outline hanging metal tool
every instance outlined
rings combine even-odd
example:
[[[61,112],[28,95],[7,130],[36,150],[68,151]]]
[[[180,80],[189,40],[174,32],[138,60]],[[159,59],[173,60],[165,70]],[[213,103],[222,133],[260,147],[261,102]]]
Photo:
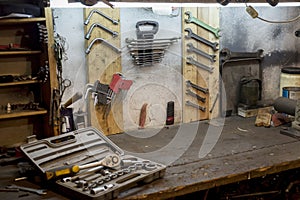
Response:
[[[62,61],[67,59],[65,51],[66,51],[66,45],[65,38],[61,37],[60,35],[56,33],[55,35],[54,46],[53,48],[56,61],[56,67],[58,84],[58,88],[53,88],[51,92],[51,101],[50,108],[49,125],[50,125],[54,127],[58,127],[58,130],[56,134],[60,134],[61,132],[62,119],[60,113],[60,109],[62,98],[65,92],[65,90],[71,86],[71,81],[68,79],[64,79],[62,76]]]
[[[103,105],[107,106],[106,109],[105,116],[107,116],[110,110],[111,106],[112,103],[116,95],[116,94],[120,93],[121,90],[129,90],[133,82],[131,80],[127,80],[120,74],[118,73],[113,75],[110,85],[101,83],[98,79],[93,85],[91,84],[87,84],[85,94],[85,99],[87,99],[89,93],[92,93],[92,97],[94,98],[94,105]]]
[[[91,11],[90,12],[84,23],[86,25],[88,25],[90,21],[90,20],[94,13],[98,14],[106,19],[110,21],[115,25],[118,25],[119,21],[115,19],[111,18],[113,17],[108,16],[100,11],[96,9],[95,9]]]
[[[159,26],[158,22],[154,21],[144,20],[146,21],[141,21],[137,22],[136,27],[136,31],[137,39],[130,39],[126,38],[127,46],[133,59],[135,65],[142,66],[151,66],[162,61],[163,56],[164,58],[165,51],[169,46],[178,41],[181,37],[155,39],[154,36],[158,32]]]

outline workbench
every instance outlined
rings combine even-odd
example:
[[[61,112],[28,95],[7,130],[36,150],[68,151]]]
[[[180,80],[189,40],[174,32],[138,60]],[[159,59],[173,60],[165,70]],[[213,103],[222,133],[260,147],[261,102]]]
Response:
[[[185,134],[192,134],[190,130],[198,129],[196,136],[180,158],[175,161],[168,166],[164,177],[145,185],[140,185],[120,194],[119,199],[165,199],[183,195],[220,186],[245,180],[248,180],[293,169],[300,168],[300,153],[299,149],[300,141],[294,138],[279,133],[282,127],[273,127],[267,128],[254,126],[255,118],[243,118],[236,116],[225,118],[225,125],[221,126],[215,123],[213,124],[208,121],[194,122],[187,124],[176,125],[162,128],[157,133],[146,139],[141,137],[134,137],[133,134],[147,134],[147,129],[137,131],[132,134],[126,133],[108,136],[112,141],[127,152],[145,153],[161,149],[172,140],[180,128],[185,131]],[[206,156],[199,158],[199,150],[204,140],[207,131],[210,126],[219,126],[223,128],[215,146],[208,152]],[[8,166],[1,167],[0,174],[2,188],[5,180],[10,181],[15,177],[8,177],[6,174]],[[65,197],[50,191],[43,199],[66,199]],[[0,192],[0,198],[3,199],[13,194]],[[176,157],[173,150],[162,154],[172,157]],[[39,199],[30,194],[30,197],[25,197],[21,199]],[[154,162],[162,159],[161,158],[153,157]]]

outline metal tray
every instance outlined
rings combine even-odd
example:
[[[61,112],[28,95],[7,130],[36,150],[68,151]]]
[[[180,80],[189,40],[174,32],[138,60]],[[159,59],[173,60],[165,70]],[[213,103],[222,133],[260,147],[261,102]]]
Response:
[[[110,168],[99,166],[89,169],[80,170],[78,173],[62,177],[55,180],[55,189],[69,196],[73,199],[84,199],[105,200],[114,199],[123,191],[140,184],[148,183],[156,179],[163,177],[165,172],[166,166],[155,162],[130,155],[125,155],[124,151],[117,146],[98,130],[89,126],[88,128],[81,129],[58,136],[40,140],[35,140],[21,146],[21,149],[24,153],[38,168],[44,174],[49,171],[64,167],[69,167],[83,165],[99,161],[110,155],[118,155],[121,161],[120,165],[116,168]]]

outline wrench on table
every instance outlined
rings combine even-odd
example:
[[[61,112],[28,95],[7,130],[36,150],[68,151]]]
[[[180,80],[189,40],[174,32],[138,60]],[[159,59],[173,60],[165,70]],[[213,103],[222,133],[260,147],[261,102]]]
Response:
[[[183,31],[188,32],[188,35],[184,36],[187,38],[192,38],[209,46],[215,51],[219,50],[217,48],[218,44],[217,42],[213,42],[209,41],[204,38],[203,38],[198,35],[194,33],[193,32],[190,28],[187,28]]]
[[[193,17],[191,12],[190,11],[186,11],[185,13],[188,17],[188,19],[185,19],[185,22],[188,23],[194,23],[199,26],[211,32],[215,35],[216,38],[219,38],[220,36],[219,34],[220,30],[219,28],[215,28],[209,25],[194,17]]]
[[[37,189],[26,187],[19,186],[15,185],[11,184],[13,185],[9,185],[5,187],[8,189],[17,189],[23,191],[34,193],[39,195],[43,195],[47,194],[46,190],[42,189]]]

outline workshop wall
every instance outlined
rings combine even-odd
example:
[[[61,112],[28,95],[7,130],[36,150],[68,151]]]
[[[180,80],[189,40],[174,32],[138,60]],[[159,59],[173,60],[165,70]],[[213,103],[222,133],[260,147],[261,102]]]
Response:
[[[63,78],[71,80],[71,87],[67,88],[63,96],[62,103],[64,103],[77,92],[84,93],[86,82],[86,74],[85,47],[83,17],[83,8],[54,8],[53,11],[54,27],[54,31],[61,36],[64,41],[64,47],[66,51],[63,55],[62,67],[63,67],[62,74]],[[72,105],[74,114],[76,119],[76,113],[81,112],[81,111],[86,112],[86,104],[84,98],[80,99]]]
[[[135,81],[132,87],[123,98],[123,108],[124,130],[138,129],[140,112],[143,104],[147,103],[147,109],[146,128],[162,126],[165,122],[165,116],[167,101],[175,101],[175,122],[180,122],[182,118],[181,107],[182,109],[182,80],[181,41],[172,45],[165,54],[163,61],[155,66],[149,67],[138,67],[133,65],[132,60],[126,47],[125,38],[136,38],[135,25],[137,21],[148,19],[159,22],[159,30],[155,37],[157,38],[181,36],[181,13],[177,16],[172,17],[153,14],[150,8],[120,8],[121,32],[121,46],[123,50],[122,57],[122,73],[126,78]],[[279,91],[279,86],[280,68],[290,66],[299,66],[299,38],[295,37],[294,33],[299,27],[299,20],[295,22],[283,24],[270,24],[256,19],[252,19],[246,12],[244,7],[220,7],[220,25],[222,37],[220,39],[220,50],[223,48],[228,48],[232,51],[247,51],[252,52],[260,49],[264,50],[264,58],[261,64],[263,77],[263,99],[275,99]],[[54,8],[54,16],[56,31],[65,38],[68,45],[67,55],[68,59],[63,64],[63,72],[64,76],[72,81],[73,85],[66,93],[62,100],[66,100],[78,91],[84,92],[84,88],[86,83],[85,74],[85,54],[83,22],[83,9],[79,8]],[[293,18],[299,14],[300,7],[255,7],[259,13],[259,16],[272,20],[280,20]],[[242,70],[255,76],[259,76],[259,71],[257,71],[257,63],[243,63],[242,66],[247,65],[247,70]],[[85,112],[85,102],[82,100],[73,105],[75,112],[81,107]],[[238,86],[237,82],[240,77],[234,77],[230,86],[233,88]],[[233,98],[237,98],[236,87],[233,93]],[[230,73],[236,70],[229,70]]]
[[[175,115],[175,123],[181,122],[182,83],[181,68],[182,63],[181,50],[181,40],[173,44],[167,49],[161,62],[153,65],[154,66],[138,66],[134,65],[128,50],[122,54],[122,71],[126,78],[135,81],[125,97],[123,104],[124,131],[128,130],[137,129],[139,126],[139,122],[141,109],[144,104],[147,104],[146,111],[146,115],[145,128],[150,127],[161,127],[165,125],[167,104],[170,101],[174,101]],[[147,20],[155,21],[159,23],[159,28],[157,34],[155,34],[154,38],[168,38],[181,37],[181,9],[179,8],[175,11],[173,15],[163,15],[155,14],[151,8],[125,8],[121,10],[121,46],[126,47],[125,39],[127,38],[136,39],[136,24],[138,21]]]
[[[299,29],[300,25],[300,21],[299,20],[289,23],[282,23],[278,24],[265,22],[258,19],[254,19],[246,12],[245,7],[222,7],[220,11],[220,24],[222,31],[222,36],[220,40],[220,49],[227,48],[236,52],[255,52],[259,49],[264,49],[263,55],[264,57],[261,63],[262,77],[262,100],[273,100],[277,98],[279,93],[279,81],[281,68],[286,67],[300,67],[299,58],[300,39],[295,36],[295,31]],[[238,84],[237,84],[242,76],[250,75],[255,77],[259,77],[257,70],[259,63],[255,63],[236,63],[227,70],[226,78],[223,79],[224,84],[231,82],[230,83],[226,91],[228,107],[233,107],[238,100]],[[263,7],[253,6],[258,12],[260,17],[273,21],[283,21],[288,19],[292,19],[299,15],[300,11],[300,6],[296,7]]]

